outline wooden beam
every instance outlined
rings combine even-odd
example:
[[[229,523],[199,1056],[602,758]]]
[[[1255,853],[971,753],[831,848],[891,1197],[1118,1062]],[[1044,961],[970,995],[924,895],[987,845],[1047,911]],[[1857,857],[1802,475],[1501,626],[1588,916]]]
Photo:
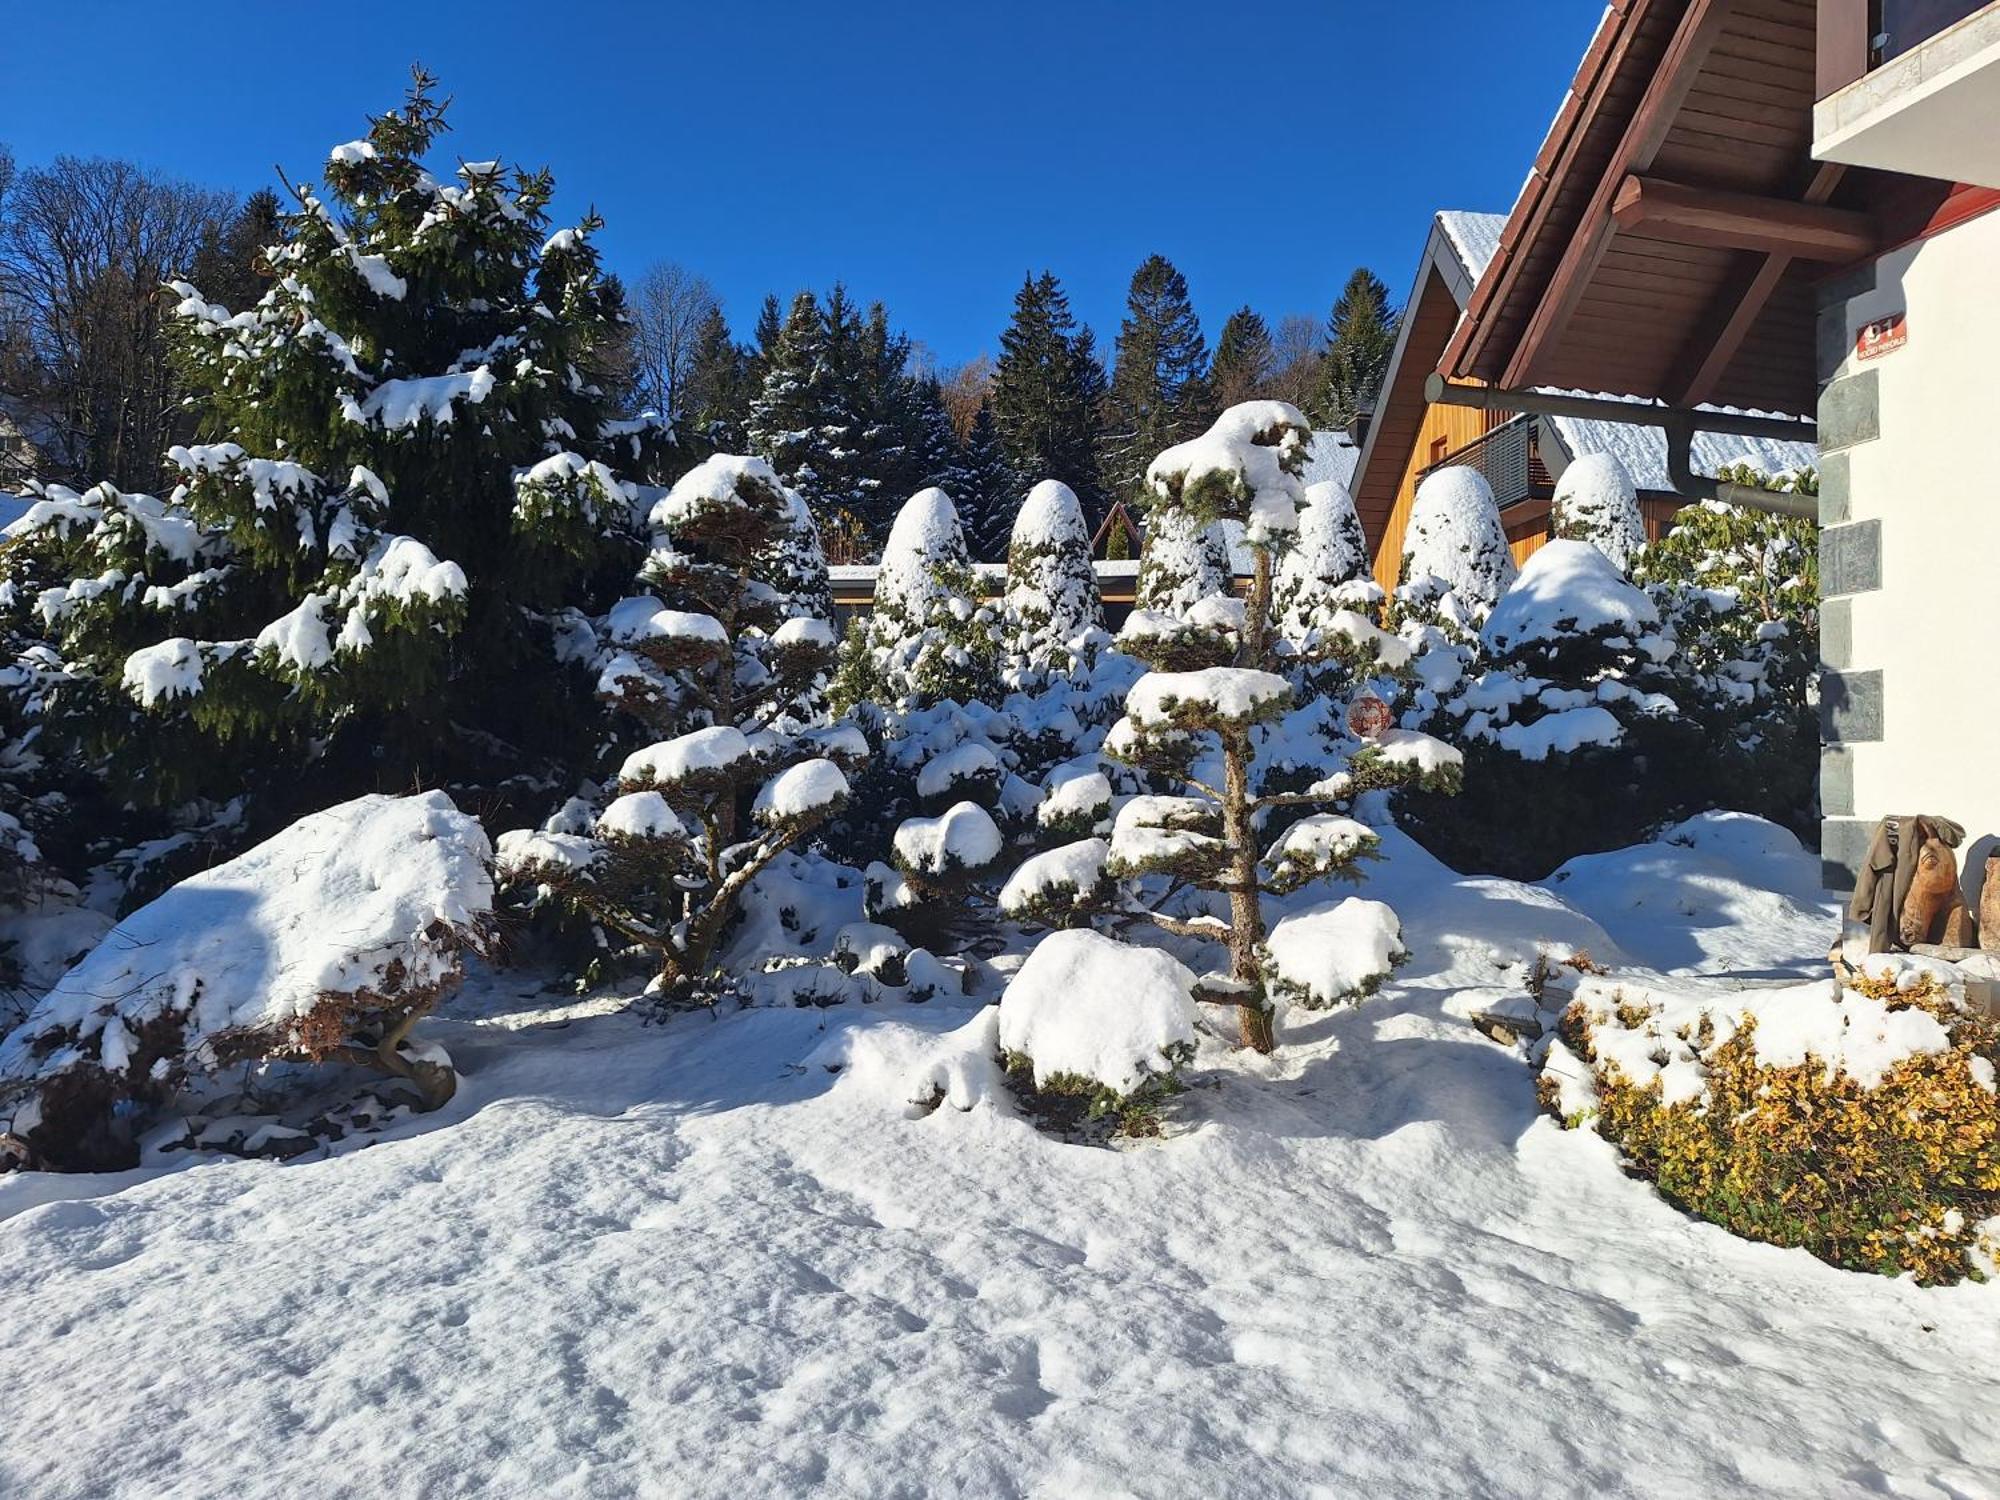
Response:
[[[1663,394],[1672,405],[1695,406],[1709,401],[1772,296],[1792,265],[1793,257],[1782,252],[1747,258],[1710,304],[1708,311],[1695,326],[1666,382]],[[1847,170],[1840,163],[1816,163],[1799,201],[1817,205],[1828,201]]]
[[[1872,221],[1864,213],[1766,196],[1697,187],[1635,174],[1626,177],[1612,200],[1612,216],[1619,228],[1678,243],[1760,251],[1817,262],[1849,262],[1872,253],[1878,241]]]
[[[1628,175],[1648,169],[1671,129],[1674,118],[1699,74],[1701,65],[1723,30],[1731,9],[1728,0],[1691,0],[1601,177],[1570,241],[1497,384],[1516,387],[1543,384],[1533,373],[1543,353],[1553,346],[1577,306],[1617,227],[1610,213],[1612,196]]]
[[[1817,0],[1815,98],[1824,99],[1865,75],[1870,66],[1870,0]]]

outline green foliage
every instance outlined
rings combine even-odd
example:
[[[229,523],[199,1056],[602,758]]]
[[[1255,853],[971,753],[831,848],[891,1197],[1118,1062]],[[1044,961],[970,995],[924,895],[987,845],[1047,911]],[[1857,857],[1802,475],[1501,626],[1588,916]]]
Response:
[[[1102,439],[1106,487],[1115,498],[1136,502],[1144,493],[1146,466],[1156,453],[1199,432],[1209,421],[1206,347],[1183,275],[1163,256],[1152,255],[1143,262],[1131,278],[1125,317],[1116,341],[1116,361],[1105,404],[1107,428]]]
[[[1016,296],[1012,319],[1003,334],[992,390],[995,421],[1006,460],[1015,474],[1030,482],[1053,478],[1071,486],[1093,521],[1103,513],[1104,501],[1100,483],[1101,407],[1106,382],[1090,331],[1079,326],[1054,275],[1029,276]]]
[[[1065,1134],[1099,1122],[1109,1122],[1112,1135],[1138,1139],[1160,1135],[1159,1111],[1166,1102],[1186,1090],[1178,1071],[1193,1060],[1194,1047],[1182,1043],[1164,1052],[1170,1071],[1151,1074],[1130,1094],[1120,1094],[1089,1077],[1068,1073],[1055,1074],[1036,1085],[1033,1060],[1021,1051],[1002,1051],[1002,1062],[1010,1087],[1046,1129]]]
[[[1364,266],[1354,270],[1332,309],[1327,323],[1327,349],[1322,357],[1311,416],[1320,427],[1350,428],[1360,412],[1372,409],[1394,349],[1399,316],[1391,307],[1387,286]]]

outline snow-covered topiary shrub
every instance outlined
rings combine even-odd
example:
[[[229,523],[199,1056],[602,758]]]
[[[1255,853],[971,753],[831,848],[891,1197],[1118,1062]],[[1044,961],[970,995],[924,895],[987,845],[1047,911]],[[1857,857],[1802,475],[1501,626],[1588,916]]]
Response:
[[[1229,593],[1233,576],[1227,544],[1220,529],[1189,513],[1168,508],[1156,508],[1149,513],[1135,588],[1135,608],[1177,618],[1201,600]]]
[[[1248,598],[1199,600],[1183,619],[1156,612],[1122,634],[1121,644],[1154,665],[1126,694],[1124,716],[1106,737],[1102,753],[1166,789],[1128,797],[1118,806],[1100,850],[1096,837],[1030,860],[1006,886],[1005,905],[1018,917],[1067,922],[1089,908],[1114,912],[1122,922],[1144,920],[1183,940],[1227,945],[1228,973],[1202,981],[1202,998],[1238,1007],[1243,1045],[1267,1051],[1274,1045],[1263,896],[1317,879],[1352,878],[1372,839],[1334,834],[1320,823],[1293,834],[1279,821],[1377,789],[1416,783],[1446,792],[1457,784],[1459,756],[1452,748],[1415,731],[1398,731],[1365,745],[1345,725],[1345,700],[1320,700],[1312,724],[1295,721],[1300,691],[1274,668],[1284,660],[1273,614],[1274,555],[1291,543],[1304,490],[1299,478],[1309,435],[1299,412],[1281,402],[1252,402],[1228,409],[1205,435],[1161,453],[1148,470],[1155,527],[1178,515],[1193,526],[1239,523],[1255,564]],[[1329,619],[1340,645],[1370,657],[1401,646],[1358,615],[1350,625]],[[1111,804],[1091,791],[1092,813]]]
[[[941,488],[920,490],[900,509],[887,539],[878,573],[872,611],[850,627],[835,688],[836,706],[844,711],[865,702],[885,707],[902,704],[928,705],[947,698],[963,703],[997,698],[1000,626],[995,613],[981,602],[981,589],[952,500]]]
[[[1330,480],[1306,486],[1296,542],[1279,559],[1273,583],[1273,606],[1281,633],[1293,642],[1304,642],[1314,634],[1334,627],[1337,615],[1359,613],[1372,620],[1384,594],[1373,578],[1365,536],[1350,493],[1337,481]]]
[[[134,1106],[158,1106],[189,1080],[247,1061],[279,1059],[357,1063],[411,1082],[426,1108],[450,1098],[456,1077],[441,1050],[410,1041],[411,1026],[460,980],[465,956],[483,948],[491,905],[490,848],[478,823],[434,792],[405,798],[367,796],[310,816],[233,860],[183,882],[121,921],[97,948],[60,979],[0,1045],[0,1107],[34,1163],[64,1169],[101,1169],[134,1163]]]
[[[599,688],[647,742],[624,758],[601,812],[570,803],[539,829],[513,831],[500,838],[500,872],[529,908],[551,905],[585,916],[615,955],[648,959],[662,985],[686,993],[709,977],[718,941],[756,875],[848,804],[849,774],[865,762],[869,747],[858,729],[816,723],[823,675],[834,654],[831,628],[808,610],[816,597],[815,542],[790,496],[763,460],[716,454],[683,476],[655,506],[650,519],[665,539],[653,549],[640,577],[658,592],[625,599],[603,620]]]
[[[1159,1101],[1179,1090],[1178,1072],[1195,1055],[1195,974],[1164,951],[1130,946],[1087,930],[1054,932],[1037,944],[1008,985],[998,1008],[998,1043],[1008,1072],[1046,1101],[1068,1099],[1082,1105],[1087,1118],[1115,1115],[1127,1133],[1147,1133]]]
[[[1585,979],[1543,1061],[1537,1086],[1545,1105],[1569,1126],[1592,1125],[1672,1203],[1750,1239],[1803,1248],[1836,1265],[1937,1283],[2000,1272],[2000,1099],[1993,1084],[2000,1059],[2000,1025],[1965,1006],[1962,985],[1940,964],[1881,954],[1847,988],[1833,982],[1714,995],[1685,995]]]
[[[1676,647],[1651,601],[1591,544],[1554,540],[1535,552],[1481,629],[1484,672],[1454,686],[1435,719],[1439,730],[1464,748],[1470,794],[1447,802],[1416,796],[1405,800],[1406,825],[1435,852],[1458,868],[1538,879],[1572,856],[1631,843],[1682,806],[1685,756],[1694,734],[1673,696],[1668,666]]]
[[[1597,547],[1622,572],[1629,572],[1634,559],[1647,542],[1643,515],[1639,506],[1636,485],[1620,461],[1608,453],[1581,454],[1566,468],[1556,484],[1552,504],[1551,533],[1554,538],[1587,542]]]
[[[1396,620],[1442,625],[1462,631],[1475,631],[1518,573],[1493,493],[1485,478],[1473,468],[1454,466],[1433,471],[1418,487],[1407,526],[1393,612]]]
[[[1078,638],[1103,628],[1103,611],[1090,552],[1090,530],[1075,493],[1060,481],[1044,480],[1031,488],[1014,521],[1007,554],[1007,586],[1003,601],[1004,638],[1003,663],[1011,686],[1036,685],[1054,674],[1067,673],[1076,663]]]
[[[1272,991],[1280,998],[1310,1009],[1322,1009],[1358,1000],[1372,993],[1405,955],[1399,919],[1388,905],[1356,897],[1307,906],[1276,921],[1266,941],[1263,957]]]
[[[1632,570],[1677,638],[1674,696],[1704,732],[1688,780],[1701,805],[1751,810],[1805,834],[1817,823],[1819,586],[1817,526],[1811,519],[1784,517],[1706,502],[1680,510],[1670,533],[1641,551]],[[1743,475],[1738,482],[1754,482],[1762,476]]]

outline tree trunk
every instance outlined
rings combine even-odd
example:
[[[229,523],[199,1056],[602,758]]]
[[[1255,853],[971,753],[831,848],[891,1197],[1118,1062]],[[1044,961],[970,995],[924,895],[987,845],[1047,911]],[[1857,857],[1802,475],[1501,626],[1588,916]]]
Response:
[[[1272,1019],[1257,954],[1264,933],[1257,877],[1257,846],[1251,822],[1249,776],[1250,746],[1248,729],[1236,728],[1222,732],[1225,775],[1223,812],[1224,842],[1229,851],[1228,888],[1231,910],[1231,977],[1250,988],[1239,1011],[1240,1039],[1243,1046],[1262,1053],[1271,1053],[1275,1045]]]

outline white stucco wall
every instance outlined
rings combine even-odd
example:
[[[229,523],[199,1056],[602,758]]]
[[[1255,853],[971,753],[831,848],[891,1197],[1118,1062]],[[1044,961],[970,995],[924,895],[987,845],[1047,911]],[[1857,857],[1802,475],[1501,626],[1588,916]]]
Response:
[[[2000,642],[1993,639],[2000,598],[2000,211],[1892,253],[1878,264],[1876,287],[1846,303],[1847,356],[1839,374],[1877,371],[1880,437],[1849,447],[1849,522],[1881,521],[1881,588],[1851,595],[1851,670],[1883,672],[1882,739],[1850,746],[1854,818],[1870,822],[1889,813],[1936,812],[1964,822],[1973,841],[2000,834]],[[1907,315],[1908,344],[1865,364],[1852,355],[1853,336],[1865,323],[1900,311]]]

